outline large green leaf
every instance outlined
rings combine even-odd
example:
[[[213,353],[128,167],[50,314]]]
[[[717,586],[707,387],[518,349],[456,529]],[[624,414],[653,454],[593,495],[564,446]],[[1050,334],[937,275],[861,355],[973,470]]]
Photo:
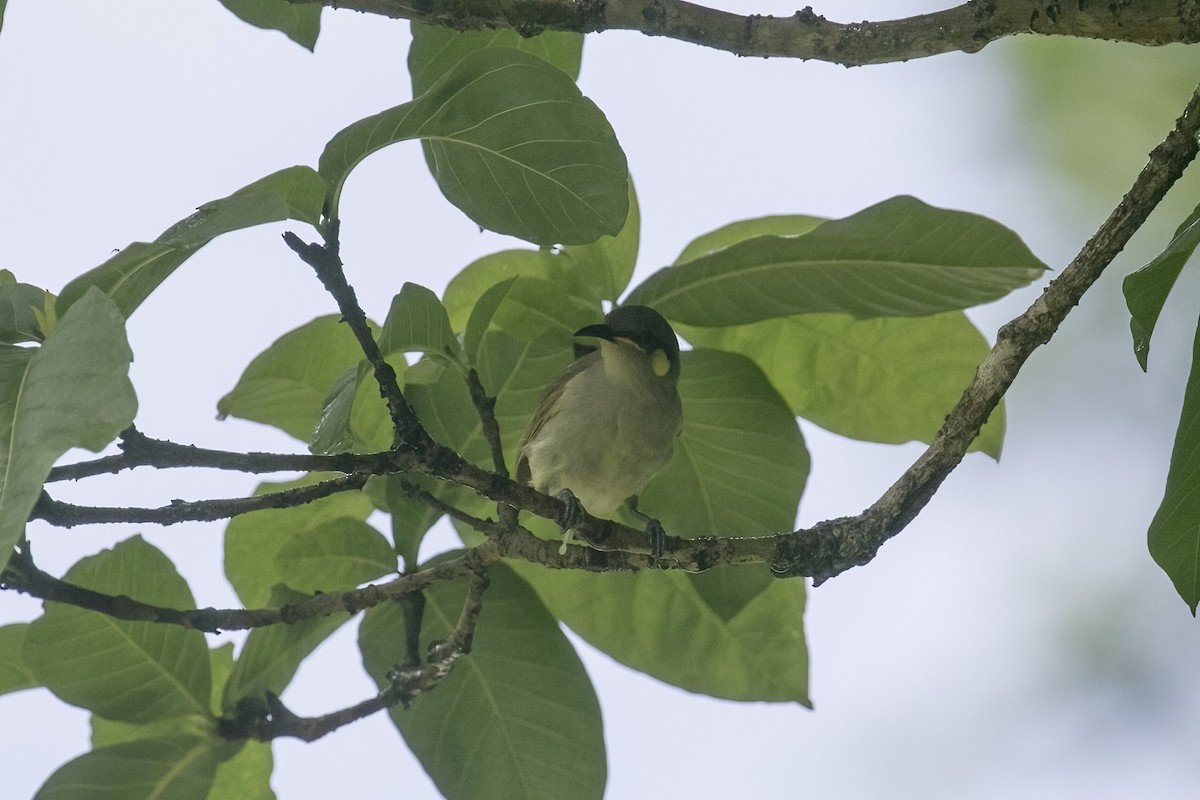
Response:
[[[511,48],[490,46],[467,55],[415,100],[352,124],[330,140],[320,159],[320,171],[329,184],[329,213],[334,218],[346,178],[356,165],[373,152],[400,141],[422,138],[428,163],[444,195],[480,226],[542,244],[581,244],[621,230],[628,212],[627,165],[612,129],[599,109],[581,94],[569,77],[540,58]]]
[[[274,587],[279,584],[287,585],[288,575],[282,571],[277,556],[292,538],[311,530],[323,530],[332,536],[365,520],[374,510],[370,499],[360,492],[343,492],[292,508],[260,510],[233,518],[227,527],[225,535],[225,573],[242,601],[248,609],[268,605]],[[261,494],[307,485],[330,476],[324,475],[309,475],[299,481],[261,484],[257,491]]]
[[[1125,277],[1123,284],[1123,291],[1131,317],[1130,325],[1135,355],[1142,369],[1146,371],[1151,336],[1164,304],[1181,271],[1200,243],[1200,205],[1182,222],[1171,241],[1163,251],[1146,265]]]
[[[209,655],[203,633],[177,626],[121,620],[75,606],[47,603],[45,614],[30,624],[23,647],[24,659],[38,680],[63,700],[110,719],[134,723],[146,723],[179,716],[208,717],[211,686]],[[149,604],[178,609],[195,608],[195,601],[187,585],[168,558],[137,535],[97,555],[81,560],[63,576],[67,582],[107,594],[128,596]]]
[[[37,680],[23,658],[23,644],[28,627],[27,622],[0,626],[0,695],[35,687],[39,685]]]
[[[581,245],[567,245],[561,248],[560,255],[568,260],[567,271],[568,285],[572,287],[573,293],[596,300],[616,301],[627,287],[635,269],[640,241],[640,210],[632,180],[629,185],[629,212],[624,225],[619,233],[614,236],[606,235],[592,243]]]
[[[92,750],[60,767],[40,789],[33,800],[181,800],[207,800],[214,780],[214,774],[222,760],[228,757],[233,746],[217,738],[194,735],[176,735],[172,737],[141,739]]]
[[[367,523],[350,517],[341,517],[322,522],[299,531],[281,546],[275,557],[276,567],[290,588],[309,594],[342,592],[397,571],[396,553],[381,533]]]
[[[804,591],[803,581],[778,581],[762,567],[723,568],[696,576],[652,571],[601,575],[544,569],[533,564],[513,563],[513,568],[534,586],[550,610],[586,640],[624,664],[689,690],[735,700],[807,701],[807,657],[802,622]],[[684,354],[679,390],[684,404],[684,425],[671,464],[643,491],[638,508],[661,521],[668,533],[688,537],[714,534],[740,536],[763,535],[792,529],[810,462],[793,415],[751,360],[736,354],[695,349]]]
[[[759,235],[657,272],[630,294],[629,301],[653,306],[671,320],[698,326],[735,325],[809,312],[846,313],[862,319],[883,316],[921,316],[987,303],[1035,280],[1046,268],[1011,230],[982,216],[931,207],[912,197],[894,197],[845,219],[828,221],[799,236]]]
[[[61,319],[39,349],[0,344],[0,568],[6,564],[54,462],[70,448],[79,446],[98,452],[134,420],[137,402],[127,374],[132,355],[127,342],[123,321],[114,304],[98,291],[91,291]]]
[[[350,329],[341,323],[337,315],[317,318],[285,334],[254,359],[242,374],[235,387],[218,401],[219,417],[233,416],[274,426],[304,442],[311,441],[330,389],[345,371],[356,366],[362,358],[362,352]]]
[[[756,236],[798,236],[808,233],[827,220],[823,218],[804,215],[772,215],[763,217],[736,221],[704,234],[691,241],[675,260],[674,265],[678,265],[712,253]]]
[[[229,196],[200,206],[195,213],[175,224],[152,242],[135,242],[102,264],[68,283],[59,296],[58,309],[60,315],[86,292],[89,287],[96,286],[112,298],[126,318],[167,278],[197,250],[221,234],[271,222],[293,219],[317,225],[325,198],[325,183],[311,167],[295,166],[274,173],[246,186]]]
[[[1195,615],[1200,599],[1200,326],[1198,326],[1191,368],[1167,477],[1164,497],[1149,527],[1148,539],[1150,554],[1171,579],[1180,595]]]
[[[222,704],[225,709],[232,709],[239,700],[248,697],[260,697],[268,691],[280,695],[291,681],[303,660],[320,644],[350,618],[346,613],[301,620],[297,623],[268,626],[252,630],[238,656],[231,674],[225,685]],[[272,605],[277,606],[304,601],[310,597],[277,586],[271,597]]]
[[[439,78],[470,53],[487,47],[504,47],[515,48],[541,58],[561,70],[574,81],[579,75],[584,35],[571,32],[546,31],[536,36],[525,37],[510,28],[502,28],[460,31],[444,26],[414,22],[411,26],[412,40],[408,56],[408,68],[411,76],[413,96],[419,96],[433,86]]]
[[[517,278],[538,280],[555,283],[562,279],[563,258],[545,250],[507,250],[486,255],[468,265],[450,280],[444,293],[443,302],[449,316],[452,328],[457,331],[464,330],[476,303],[495,285]]]
[[[447,800],[502,798],[506,800],[580,800],[603,797],[606,776],[605,753],[599,705],[583,665],[560,629],[527,585],[501,564],[490,567],[488,585],[470,653],[455,664],[453,671],[431,692],[416,699],[408,710],[396,705],[390,711],[392,720]],[[368,610],[359,632],[364,665],[380,687],[387,685],[387,672],[404,658],[404,626],[402,612],[393,604]],[[465,580],[440,582],[427,589],[421,640],[428,642],[446,638],[457,620],[464,597]]]
[[[320,29],[321,5],[307,5],[290,3],[285,0],[220,0],[223,6],[245,22],[259,28],[281,31],[292,40],[309,50],[313,51]]]
[[[695,345],[742,353],[755,361],[797,414],[837,434],[861,440],[888,443],[931,440],[989,350],[985,339],[961,311],[916,318],[880,318],[861,321],[841,314],[807,314],[727,328],[682,327],[680,333]],[[999,407],[972,446],[998,458],[1004,434],[1004,408]]]

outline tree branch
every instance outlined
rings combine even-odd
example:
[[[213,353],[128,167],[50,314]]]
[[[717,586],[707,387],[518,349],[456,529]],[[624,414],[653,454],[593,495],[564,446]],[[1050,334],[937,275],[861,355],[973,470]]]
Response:
[[[471,563],[465,568],[471,578],[459,618],[449,637],[432,645],[425,663],[398,665],[388,672],[389,684],[375,696],[347,708],[317,717],[301,717],[290,711],[274,693],[268,693],[263,697],[247,697],[239,701],[233,716],[220,719],[218,730],[223,737],[231,739],[253,738],[264,741],[285,737],[294,737],[310,743],[345,725],[400,703],[407,707],[416,697],[433,689],[448,675],[458,659],[470,652],[475,628],[488,582],[485,563]]]
[[[301,505],[336,493],[361,489],[370,477],[368,473],[353,473],[307,486],[257,496],[193,501],[174,500],[169,505],[156,508],[82,506],[55,500],[43,492],[30,515],[29,520],[40,519],[56,526],[68,528],[84,524],[139,523],[170,525],[188,521],[211,521],[230,518],[257,510],[286,508]]]
[[[1164,0],[1110,3],[1061,2],[1057,0],[971,0],[957,7],[898,20],[845,23],[831,22],[808,6],[789,17],[736,14],[678,0],[471,0],[288,0],[296,4],[315,4],[460,29],[511,28],[528,37],[549,29],[585,33],[624,29],[675,39],[744,56],[783,57],[818,60],[850,66],[902,61],[956,51],[977,52],[990,42],[1012,35],[1026,33],[1112,40],[1151,45],[1200,42],[1200,8],[1195,3]]]
[[[286,232],[283,237],[288,246],[307,264],[313,268],[322,284],[338,304],[343,320],[351,329],[372,368],[382,396],[387,405],[396,435],[396,443],[419,450],[427,446],[431,441],[416,415],[403,396],[395,371],[382,354],[368,324],[366,316],[358,302],[353,287],[347,282],[339,252],[339,222],[335,219],[326,223],[326,245],[304,243],[295,233]]]

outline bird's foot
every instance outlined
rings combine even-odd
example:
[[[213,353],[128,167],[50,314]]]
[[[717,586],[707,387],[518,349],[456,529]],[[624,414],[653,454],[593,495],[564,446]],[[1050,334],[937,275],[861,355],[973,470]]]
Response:
[[[584,509],[576,496],[568,488],[556,493],[555,498],[563,502],[566,508],[563,516],[560,521],[560,530],[563,535],[563,541],[559,549],[559,555],[565,555],[569,544],[574,541],[573,530],[583,519]]]
[[[665,548],[665,530],[658,520],[639,511],[637,507],[637,496],[628,499],[626,506],[631,515],[643,523],[650,543],[651,566],[657,568]]]

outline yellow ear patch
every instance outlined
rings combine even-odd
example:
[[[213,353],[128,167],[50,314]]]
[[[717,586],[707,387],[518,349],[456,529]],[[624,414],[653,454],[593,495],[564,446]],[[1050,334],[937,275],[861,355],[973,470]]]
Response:
[[[652,369],[655,375],[659,377],[663,377],[667,375],[670,369],[670,362],[668,357],[663,350],[655,350],[651,355],[650,360]]]

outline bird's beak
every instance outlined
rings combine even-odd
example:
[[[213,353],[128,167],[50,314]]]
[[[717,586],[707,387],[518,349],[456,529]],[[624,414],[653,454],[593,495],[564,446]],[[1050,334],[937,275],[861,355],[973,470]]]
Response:
[[[600,323],[587,326],[578,330],[573,335],[577,337],[591,337],[603,339],[609,341],[616,341],[616,338],[610,326],[604,323]]]

